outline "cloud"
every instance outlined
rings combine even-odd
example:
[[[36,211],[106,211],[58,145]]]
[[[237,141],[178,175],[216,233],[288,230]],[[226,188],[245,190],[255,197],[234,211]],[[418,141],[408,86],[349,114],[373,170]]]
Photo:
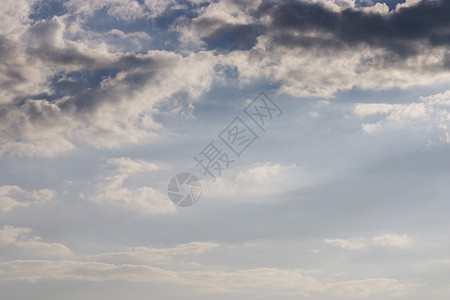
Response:
[[[106,173],[97,180],[92,193],[85,195],[83,193],[82,197],[91,201],[103,204],[118,206],[131,210],[139,211],[147,213],[168,213],[176,211],[173,203],[168,199],[167,195],[149,186],[129,186],[126,182],[133,174],[151,173],[159,170],[161,166],[152,162],[141,160],[133,160],[130,158],[120,157],[122,158],[113,158],[108,160],[106,165],[107,169]]]
[[[157,104],[165,101],[175,94],[184,91],[191,98],[195,100],[210,87],[213,75],[211,71],[213,67],[207,53],[194,53],[186,57],[169,51],[150,50],[140,54],[120,51],[114,39],[98,40],[99,34],[83,27],[85,20],[81,18],[70,19],[68,15],[51,17],[33,22],[26,18],[12,18],[8,19],[12,24],[3,28],[14,26],[22,29],[15,32],[15,36],[5,34],[4,29],[0,29],[0,39],[2,43],[0,78],[4,78],[5,86],[1,89],[0,114],[3,121],[0,127],[0,156],[41,156],[50,157],[62,152],[74,149],[81,144],[87,144],[98,148],[111,147],[155,139],[163,131],[163,127],[153,119]],[[140,30],[121,37],[131,39],[140,45],[145,44],[149,36]],[[121,32],[117,30],[109,33],[110,37]],[[9,11],[2,10],[3,15]],[[108,41],[114,44],[108,46]]]
[[[363,43],[375,48],[383,48],[394,54],[405,56],[412,55],[417,50],[418,42],[427,43],[431,46],[437,46],[447,43],[445,29],[450,23],[446,16],[450,9],[448,1],[423,1],[415,5],[404,6],[395,11],[387,14],[388,8],[385,3],[378,3],[369,7],[362,7],[358,9],[350,8],[337,12],[329,10],[320,3],[310,3],[302,1],[291,1],[279,3],[264,3],[257,12],[256,17],[262,17],[267,14],[271,16],[271,31],[274,33],[272,37],[274,43],[290,47],[301,45],[304,39],[295,33],[306,31],[318,31],[328,37],[324,40],[310,40],[310,46],[316,46],[338,48],[357,45]]]
[[[450,143],[450,137],[449,130],[450,126],[449,122],[450,110],[450,91],[446,91],[441,93],[424,97],[420,97],[419,101],[405,104],[373,103],[359,103],[354,105],[353,114],[363,120],[368,119],[371,121],[362,123],[362,128],[366,133],[371,134],[387,130],[414,130],[415,134],[422,133],[422,137],[429,143],[435,143],[437,142]]]
[[[114,171],[118,173],[130,175],[135,173],[148,172],[155,171],[161,169],[161,167],[153,162],[150,162],[142,160],[132,160],[131,158],[123,157],[118,158],[112,158],[107,161],[107,165],[112,167]]]
[[[396,248],[407,248],[412,245],[412,240],[408,235],[388,234],[383,234],[383,235],[375,237],[372,240],[373,244],[378,246]]]
[[[32,231],[30,228],[24,228],[5,225],[0,230],[0,247],[10,246],[14,247],[14,254],[22,254],[24,256],[28,256],[44,258],[49,258],[47,257],[56,258],[69,257],[73,255],[72,251],[64,245],[59,243],[51,243],[43,242],[39,236],[29,236]],[[3,249],[5,256],[7,250]]]
[[[421,0],[406,0],[406,1],[402,3],[398,3],[395,8],[395,10],[399,10],[403,8],[415,6],[421,3],[423,1]]]
[[[351,241],[343,239],[325,239],[324,242],[344,249],[355,250],[360,250],[365,248],[365,244],[363,242],[359,241]]]
[[[30,3],[9,1],[3,6],[0,27],[1,56],[0,79],[4,84],[0,90],[0,156],[39,156],[50,157],[87,145],[97,148],[112,148],[143,141],[156,141],[168,130],[154,118],[157,113],[180,113],[173,100],[179,92],[187,94],[186,110],[192,110],[192,105],[216,83],[234,84],[242,87],[261,80],[269,80],[279,85],[278,92],[301,97],[332,97],[339,91],[356,88],[373,89],[444,83],[449,81],[449,61],[447,32],[449,6],[447,1],[411,2],[387,13],[384,4],[360,7],[353,1],[232,2],[192,3],[182,5],[176,2],[133,1],[125,5],[120,1],[67,2],[61,15],[32,20],[33,10],[39,10],[39,1],[33,7]],[[137,25],[166,15],[170,29],[167,34],[179,33],[177,37],[156,47],[156,33],[160,34],[161,27],[153,27],[147,32]],[[102,31],[93,25],[102,12],[112,19]],[[216,67],[235,69],[235,79],[227,81],[227,76]],[[378,126],[366,124],[366,129],[374,131]],[[177,43],[184,45],[179,51],[172,50]],[[190,8],[192,13],[180,14]]]
[[[143,187],[135,189],[131,189],[121,186],[123,181],[119,179],[110,186],[111,189],[99,192],[93,196],[89,196],[88,199],[95,202],[117,206],[132,210],[148,213],[167,213],[176,211],[174,205],[168,200],[167,195],[156,190],[150,187]]]
[[[8,212],[15,208],[20,207],[28,207],[34,205],[42,205],[50,201],[54,198],[55,193],[53,190],[45,189],[28,192],[24,190],[18,186],[12,185],[4,185],[0,187],[0,212]]]
[[[28,281],[36,283],[43,281],[49,281],[55,284],[62,281],[77,282],[106,282],[113,281],[117,284],[129,282],[161,283],[188,287],[202,294],[215,293],[258,293],[262,291],[279,295],[326,296],[364,297],[379,296],[404,296],[413,292],[415,287],[413,284],[401,282],[397,279],[380,277],[356,280],[339,281],[321,276],[322,271],[310,271],[296,268],[286,269],[271,267],[231,269],[226,267],[204,265],[200,263],[187,263],[207,252],[225,246],[214,242],[193,242],[172,247],[126,247],[124,251],[105,252],[94,255],[75,255],[63,244],[42,242],[40,237],[30,235],[32,229],[4,226],[0,231],[0,247],[12,246],[15,253],[21,253],[22,259],[3,261],[0,263],[1,282],[19,281]],[[155,264],[165,264],[171,262],[170,267],[165,268],[155,266]],[[183,267],[178,263],[181,256],[183,263]],[[244,244],[244,249],[249,246]],[[29,259],[23,259],[25,255]]]
[[[228,50],[250,50],[255,43],[257,37],[261,32],[261,27],[249,13],[256,9],[260,1],[256,1],[243,3],[237,1],[229,2],[220,2],[212,2],[205,6],[198,9],[198,16],[192,19],[185,17],[181,17],[172,25],[171,30],[178,32],[180,35],[180,40],[182,44],[189,48],[200,49]]]
[[[176,1],[148,0],[141,2],[132,0],[125,3],[119,0],[109,0],[105,1],[91,1],[87,2],[73,1],[69,1],[64,5],[74,14],[79,14],[85,16],[92,17],[100,11],[105,10],[108,15],[120,21],[130,22],[141,18],[152,19],[162,15],[167,9],[176,6]]]
[[[175,257],[197,254],[201,254],[206,252],[219,246],[216,242],[192,242],[190,243],[177,245],[176,247],[170,248],[159,248],[137,247],[130,247],[126,249],[126,251],[119,252],[103,253],[95,256],[95,260],[104,262],[108,262],[116,264],[148,264],[168,261]]]
[[[228,201],[232,199],[239,199],[239,201],[259,202],[264,201],[281,201],[276,196],[298,188],[314,185],[328,175],[310,171],[296,165],[283,165],[278,163],[268,162],[261,162],[251,165],[248,169],[229,175],[220,177],[213,181],[204,181],[204,197],[221,198],[226,198]]]
[[[2,281],[23,280],[34,282],[41,280],[62,281],[85,281],[94,282],[117,281],[160,283],[170,283],[189,287],[204,293],[250,293],[258,291],[273,292],[280,294],[293,294],[305,296],[322,295],[328,295],[354,297],[362,297],[386,295],[391,296],[399,296],[411,293],[414,286],[406,283],[402,283],[397,280],[388,278],[376,278],[360,280],[337,282],[322,282],[297,269],[289,270],[270,268],[247,269],[234,271],[174,271],[151,266],[126,264],[116,265],[107,263],[63,260],[59,261],[37,260],[18,260],[0,263],[0,271],[3,272]]]
[[[351,240],[341,239],[324,239],[324,242],[344,249],[351,250],[360,250],[375,246],[377,247],[390,248],[402,248],[406,249],[410,247],[413,243],[412,238],[405,234],[401,235],[397,234],[383,234],[383,235],[372,237],[371,239],[363,238],[355,239]]]
[[[291,1],[278,3],[268,1],[260,3],[254,2],[247,5],[233,3],[222,8],[222,2],[213,3],[198,10],[199,15],[194,18],[180,17],[172,29],[180,33],[180,41],[190,49],[213,49],[222,53],[216,57],[222,64],[236,69],[241,85],[264,79],[278,83],[280,87],[279,92],[302,97],[332,97],[337,91],[355,88],[370,89],[386,89],[396,87],[406,88],[415,85],[424,85],[449,81],[449,71],[446,63],[448,54],[444,43],[448,21],[444,14],[450,7],[442,1],[422,2],[416,5],[410,5],[388,13],[388,6],[380,3],[372,6],[356,7],[355,1]],[[220,13],[216,12],[220,6]],[[411,30],[412,26],[418,30]]]
[[[329,292],[337,296],[348,297],[353,297],[366,298],[374,295],[395,296],[403,296],[409,292],[415,286],[412,284],[404,284],[395,279],[385,278],[378,278],[374,279],[369,279],[340,282],[335,285],[330,283],[330,288]]]

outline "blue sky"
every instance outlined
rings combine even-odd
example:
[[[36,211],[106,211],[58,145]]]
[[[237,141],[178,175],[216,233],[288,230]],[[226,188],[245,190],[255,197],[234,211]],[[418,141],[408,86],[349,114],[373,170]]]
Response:
[[[450,296],[449,219],[450,98],[449,1],[355,1],[351,0],[259,1],[111,1],[3,1],[0,10],[0,299],[7,299],[218,299],[446,299]],[[191,207],[177,207],[167,196],[167,186],[173,175],[188,171],[199,178],[203,188],[199,201]],[[218,136],[238,116],[259,136],[239,157],[229,150]],[[213,140],[234,162],[213,182],[193,160]],[[283,110],[267,122],[264,132],[242,110],[263,92]]]

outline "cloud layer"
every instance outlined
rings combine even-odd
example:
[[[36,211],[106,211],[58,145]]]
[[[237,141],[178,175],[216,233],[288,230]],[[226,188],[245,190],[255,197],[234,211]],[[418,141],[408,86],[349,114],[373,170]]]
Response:
[[[450,91],[449,27],[450,0],[367,1],[351,0],[235,1],[136,1],[106,0],[78,1],[4,0],[0,9],[0,288],[2,300],[25,299],[135,299],[232,299],[372,299],[445,300],[449,299],[448,218],[449,205]],[[170,177],[188,171],[198,177],[203,188],[200,200],[193,207],[176,207],[166,195]],[[245,152],[235,156],[219,133],[238,115],[259,136]],[[262,131],[242,110],[263,91],[283,110],[283,114]],[[201,148],[213,140],[232,162],[213,183],[194,160]]]
[[[1,136],[0,155],[5,156],[51,156],[74,149],[86,144],[98,148],[107,148],[153,140],[165,132],[164,126],[154,119],[157,113],[192,110],[192,104],[217,84],[238,82],[241,87],[258,80],[269,80],[279,85],[277,92],[299,97],[333,97],[337,92],[357,88],[372,89],[414,86],[448,81],[447,27],[448,1],[407,2],[390,11],[385,3],[363,8],[351,1],[294,1],[278,3],[268,1],[248,3],[179,3],[175,2],[131,4],[126,6],[120,1],[78,3],[70,1],[61,5],[59,15],[38,18],[31,12],[44,11],[45,2],[6,2],[2,10],[2,28],[0,33],[2,65],[0,73],[3,82],[0,96]],[[130,30],[130,26],[142,22],[156,22],[169,13],[176,16],[169,18],[166,45],[179,45],[178,50],[170,50],[173,46],[151,49],[161,43],[142,30]],[[105,30],[97,31],[93,22],[103,14],[113,25]],[[189,103],[180,107],[170,99],[185,92]],[[157,26],[153,28],[158,39],[161,28]],[[193,14],[182,14],[189,9]],[[231,74],[222,70],[235,70]]]

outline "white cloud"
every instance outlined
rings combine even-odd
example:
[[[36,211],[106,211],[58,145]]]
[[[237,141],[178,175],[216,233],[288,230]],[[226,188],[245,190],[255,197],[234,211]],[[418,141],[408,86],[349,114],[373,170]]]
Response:
[[[287,47],[273,44],[273,37],[269,35],[259,35],[256,44],[251,51],[233,51],[219,56],[223,64],[237,67],[242,84],[260,79],[268,79],[281,84],[280,92],[296,97],[325,97],[332,98],[336,92],[353,88],[370,89],[406,88],[415,85],[428,85],[450,81],[450,73],[446,71],[430,73],[425,71],[430,68],[439,68],[446,54],[446,49],[440,48],[426,49],[415,57],[388,63],[384,61],[390,54],[385,50],[371,48],[365,45],[355,46],[350,49],[341,50],[337,49],[321,49],[322,55],[318,56],[317,48]],[[314,32],[310,38],[325,39],[324,33]],[[307,32],[300,32],[299,35],[307,35]]]
[[[439,142],[450,143],[450,90],[445,92],[420,98],[418,102],[403,104],[375,103],[359,103],[354,106],[353,114],[363,120],[370,117],[371,121],[362,123],[363,130],[367,133],[375,133],[384,130],[394,130],[398,129],[409,130],[413,130],[416,134],[422,132],[422,136],[429,142]]]
[[[6,0],[2,2],[2,8],[0,11],[1,16],[0,21],[0,28],[5,34],[15,38],[21,34],[26,30],[24,25],[30,21],[28,17],[31,9],[30,5],[32,1],[24,1]]]
[[[410,292],[415,286],[412,284],[406,284],[402,283],[395,279],[385,278],[378,278],[372,279],[357,280],[338,282],[335,284],[333,283],[329,284],[329,292],[334,295],[338,296],[347,297],[352,297],[365,298],[373,296],[404,296]]]
[[[360,103],[355,105],[353,113],[360,117],[363,117],[376,114],[387,114],[391,112],[395,109],[396,105],[392,104],[380,103],[372,103],[366,104],[364,103]]]
[[[257,37],[256,43],[250,51],[235,50],[226,52],[216,56],[217,62],[237,68],[239,75],[239,84],[243,85],[261,79],[267,79],[281,84],[279,92],[299,97],[333,97],[336,92],[355,88],[370,89],[385,89],[397,87],[404,88],[416,85],[425,85],[450,81],[450,72],[441,67],[448,50],[444,47],[425,47],[422,42],[411,42],[410,48],[417,48],[417,54],[406,57],[399,58],[388,48],[369,46],[366,42],[355,45],[343,45],[339,38],[332,33],[322,31],[318,28],[308,31],[307,27],[299,29],[282,29],[283,34],[292,34],[299,42],[285,45],[277,39],[281,33],[272,27],[271,16],[262,14],[256,18],[253,7],[255,2],[244,7],[230,3],[217,2],[201,8],[198,16],[192,19],[181,16],[171,29],[180,33],[180,40],[189,49],[197,50],[206,48],[206,39],[222,29],[240,25],[267,25],[267,31]],[[311,3],[319,3],[326,8],[336,12],[351,8],[356,11],[385,15],[389,14],[389,7],[383,3],[356,8],[355,1],[303,1]],[[438,72],[428,72],[429,69],[441,70]],[[284,41],[290,40],[285,36]]]
[[[204,181],[204,197],[225,197],[229,200],[234,199],[239,195],[239,201],[255,201],[259,202],[268,200],[277,201],[277,197],[271,197],[301,187],[314,185],[319,179],[327,175],[325,174],[311,172],[295,165],[284,165],[277,163],[266,162],[262,163],[255,163],[247,170],[241,171],[235,174],[229,173],[225,176],[219,177],[214,181]]]
[[[387,4],[385,3],[376,3],[376,4],[371,6],[365,7],[360,8],[360,10],[364,12],[364,13],[386,15],[388,15],[389,11],[389,8]]]
[[[207,44],[202,40],[206,37],[212,34],[224,26],[246,25],[257,22],[250,14],[251,11],[257,8],[261,1],[257,1],[247,2],[245,6],[238,3],[219,1],[217,2],[211,2],[206,6],[196,9],[199,15],[193,19],[189,19],[184,16],[179,17],[175,23],[171,26],[171,30],[179,33],[180,35],[179,39],[186,48],[198,50],[203,49]]]
[[[166,101],[177,92],[186,91],[192,102],[210,88],[214,75],[212,54],[207,52],[181,55],[168,51],[151,50],[143,54],[122,51],[128,42],[140,47],[149,42],[150,36],[144,32],[124,33],[118,30],[111,31],[104,36],[83,26],[85,18],[70,19],[65,15],[31,23],[26,17],[6,18],[11,23],[0,28],[3,47],[0,77],[7,87],[0,91],[0,116],[2,120],[0,127],[0,156],[40,156],[49,157],[74,149],[81,144],[86,144],[99,148],[117,147],[124,144],[155,140],[165,132],[164,128],[153,119],[157,104]],[[106,77],[103,73],[98,85],[90,86],[91,79],[84,83],[78,76],[100,76],[103,70],[113,70]],[[67,92],[54,100],[44,99],[43,94],[54,96],[61,88]],[[15,36],[6,34],[6,30],[15,26],[22,29],[14,31]],[[115,1],[110,8],[124,3]],[[116,39],[122,40],[124,47],[120,47]],[[101,4],[94,1],[87,6]],[[0,13],[8,15],[7,8]],[[69,10],[76,15],[79,10]],[[17,99],[23,102],[17,106]],[[126,4],[132,10],[134,6]]]
[[[375,246],[389,248],[408,248],[412,245],[413,241],[409,236],[405,234],[401,235],[397,234],[381,234],[383,235],[372,237],[371,239],[365,238],[354,239],[350,240],[344,239],[324,239],[324,242],[344,249],[353,250],[360,250]]]
[[[394,234],[385,234],[375,237],[373,237],[372,241],[374,245],[385,247],[402,248],[407,248],[412,245],[412,240],[408,235],[402,234],[404,235]]]
[[[113,167],[115,172],[128,175],[136,173],[147,172],[155,171],[161,169],[161,167],[153,162],[146,161],[142,160],[132,160],[131,158],[121,157],[119,158],[112,158],[107,161],[108,165]]]
[[[325,296],[367,297],[376,296],[402,296],[414,292],[415,285],[403,283],[396,279],[379,277],[357,280],[338,281],[327,276],[323,279],[321,270],[283,269],[273,267],[232,269],[226,267],[203,265],[199,263],[186,264],[191,259],[197,259],[200,255],[224,245],[213,242],[193,242],[166,248],[142,247],[128,247],[123,251],[101,253],[96,255],[78,255],[76,260],[66,258],[75,255],[62,244],[42,242],[38,236],[30,236],[31,229],[6,226],[0,230],[0,246],[13,246],[19,249],[24,249],[32,255],[31,259],[12,260],[0,262],[0,281],[24,281],[37,282],[45,280],[56,284],[61,281],[72,281],[101,282],[114,281],[119,284],[123,282],[140,282],[169,284],[188,287],[202,293],[260,293],[261,291],[280,295]],[[49,256],[53,259],[62,257],[66,260],[42,260],[35,257]],[[155,267],[155,264],[163,264],[171,262],[170,268]],[[183,265],[178,264],[180,257]],[[244,243],[241,247],[248,248]]]
[[[324,242],[344,249],[355,250],[360,250],[365,248],[366,246],[364,242],[360,240],[353,241],[342,239],[325,239]]]
[[[425,103],[396,104],[377,103],[373,104],[370,103],[366,104],[356,104],[354,111],[355,114],[362,117],[373,115],[388,115],[387,119],[394,121],[417,120],[421,119],[427,115],[427,108]]]
[[[341,12],[342,10],[349,9],[354,9],[355,7],[355,0],[303,0],[303,2],[316,3],[320,4],[324,7],[334,12]]]
[[[99,192],[93,196],[89,196],[88,199],[95,202],[111,205],[119,206],[131,210],[140,211],[146,213],[168,213],[176,211],[172,202],[168,199],[167,195],[156,190],[150,187],[143,187],[135,189],[131,189],[124,187],[113,186],[112,189]]]
[[[18,186],[12,185],[5,185],[0,187],[0,212],[7,212],[15,208],[20,207],[28,207],[34,205],[42,205],[50,201],[54,198],[55,192],[51,190],[47,189],[38,190],[29,192],[24,190]]]
[[[232,271],[175,271],[144,265],[123,264],[119,265],[96,262],[73,261],[20,260],[0,263],[0,272],[4,272],[1,280],[25,280],[34,282],[42,280],[62,281],[60,280],[102,282],[114,280],[119,281],[162,283],[167,283],[188,286],[197,290],[209,293],[231,293],[274,292],[278,294],[295,294],[305,296],[325,295],[332,296],[363,297],[386,295],[393,296],[407,295],[412,292],[414,285],[402,283],[395,279],[385,278],[375,278],[362,280],[325,282],[304,274],[303,270],[295,269],[289,270],[273,268],[261,268]]]
[[[205,253],[205,252],[218,247],[218,244],[214,242],[190,242],[192,243],[178,245],[172,248],[160,248],[138,247],[130,247],[125,250],[127,251],[105,253],[95,256],[95,260],[106,262],[111,262],[117,264],[131,263],[132,264],[143,264],[159,262],[166,262],[174,257]]]
[[[398,3],[395,8],[396,12],[397,11],[403,8],[411,7],[417,5],[421,3],[421,0],[407,0],[403,3]]]
[[[167,195],[149,186],[131,187],[127,185],[125,181],[129,179],[131,175],[136,174],[153,172],[159,170],[161,166],[152,162],[141,160],[133,160],[129,158],[122,157],[109,159],[107,163],[107,167],[111,167],[101,179],[95,184],[94,191],[88,195],[82,195],[82,197],[94,202],[122,207],[131,210],[140,211],[146,213],[168,213],[176,211],[174,204],[168,199]]]
[[[44,279],[53,280],[111,281],[109,280],[122,281],[164,283],[171,283],[188,286],[204,292],[213,293],[235,293],[263,291],[275,292],[279,294],[296,294],[305,296],[320,295],[325,295],[355,297],[364,297],[384,295],[395,296],[405,295],[412,291],[413,285],[401,283],[394,279],[381,278],[328,283],[318,281],[310,276],[306,276],[299,270],[284,270],[273,268],[250,269],[232,272],[216,271],[203,271],[177,272],[149,266],[135,265],[116,265],[94,262],[58,261],[13,261],[15,262],[0,263],[0,269],[6,272],[5,280],[24,280],[35,281]]]
[[[32,230],[29,228],[23,228],[5,225],[4,227],[0,229],[0,247],[10,245],[15,247],[16,251],[24,251],[23,254],[28,256],[39,257],[49,257],[54,258],[69,257],[73,255],[69,248],[62,244],[58,243],[49,243],[43,242],[39,236],[29,236]]]
[[[173,24],[172,29],[180,32],[182,42],[195,44],[192,52],[189,47],[180,52],[155,50],[143,51],[150,47],[151,36],[142,30],[128,33],[109,27],[106,33],[98,32],[84,25],[94,16],[93,12],[103,9],[119,21],[152,18],[177,5],[176,3],[145,1],[144,5],[134,1],[125,3],[115,0],[64,3],[69,9],[66,15],[32,22],[27,18],[31,8],[29,3],[10,1],[3,5],[0,30],[3,45],[0,79],[7,87],[0,91],[0,115],[2,119],[0,126],[0,156],[41,156],[50,157],[86,144],[99,148],[110,148],[143,141],[155,141],[165,133],[164,127],[153,119],[157,104],[168,102],[176,93],[185,91],[189,96],[188,109],[192,109],[191,103],[210,89],[215,80],[221,81],[223,76],[213,68],[220,64],[236,68],[239,79],[236,84],[242,86],[261,79],[280,83],[279,92],[295,96],[332,97],[337,91],[355,88],[373,89],[432,84],[449,81],[449,72],[441,67],[448,50],[443,47],[427,48],[418,44],[418,54],[402,59],[385,61],[392,56],[388,50],[361,45],[349,48],[322,49],[319,56],[316,48],[299,45],[288,47],[274,42],[277,32],[270,30],[258,36],[256,43],[250,51],[237,50],[219,53],[212,51],[201,51],[205,37],[224,26],[251,25],[270,26],[270,15],[255,19],[254,13],[259,1],[246,4],[215,2],[197,9],[198,16],[190,20],[185,17]],[[334,41],[328,32],[302,30],[294,33],[307,39]],[[83,77],[87,73],[103,77],[97,85],[79,87],[80,80],[74,72]],[[334,11],[355,7],[354,1],[333,1],[322,3]],[[55,95],[58,86],[70,91],[56,99],[36,99],[36,95]],[[381,126],[364,124],[365,131],[375,132]],[[379,11],[387,9],[385,5],[377,4],[366,9]],[[394,108],[393,112],[402,109],[418,110],[419,107]],[[116,70],[105,77],[103,70]],[[168,107],[167,112],[176,112],[177,107]],[[449,135],[444,134],[443,139],[450,140]],[[139,48],[142,54],[132,53]],[[435,68],[438,72],[426,72]],[[396,117],[404,117],[405,111]]]

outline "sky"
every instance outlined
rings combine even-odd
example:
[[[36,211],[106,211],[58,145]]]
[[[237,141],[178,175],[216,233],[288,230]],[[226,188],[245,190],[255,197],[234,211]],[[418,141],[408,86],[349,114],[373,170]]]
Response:
[[[342,300],[346,299],[447,300],[450,296],[449,182],[450,174],[450,1],[357,1],[351,0],[255,1],[31,1],[0,1],[0,296],[1,300],[118,299],[223,299],[262,300],[281,299]],[[172,202],[168,190],[179,187],[178,195],[192,195],[193,206]],[[192,185],[181,183],[188,177],[192,179]]]

